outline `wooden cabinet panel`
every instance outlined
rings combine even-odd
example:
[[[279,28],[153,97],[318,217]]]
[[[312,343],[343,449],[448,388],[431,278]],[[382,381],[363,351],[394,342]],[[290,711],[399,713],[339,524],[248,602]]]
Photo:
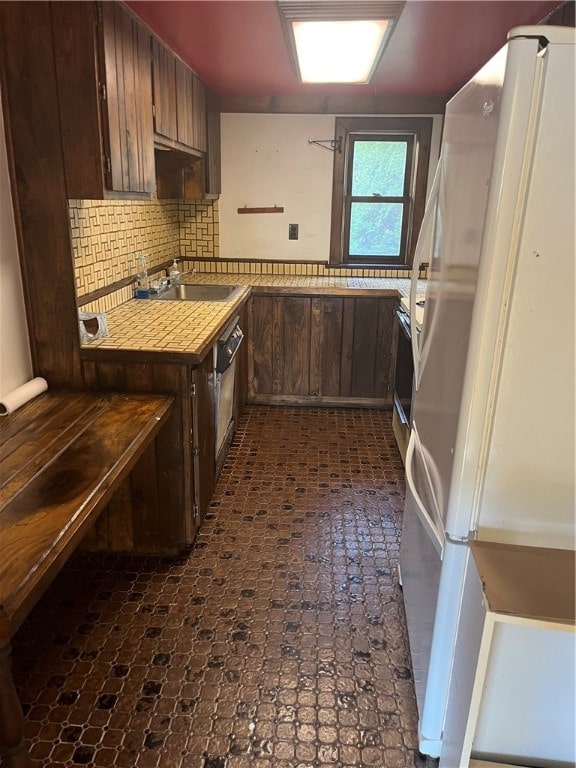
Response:
[[[157,142],[182,152],[202,153],[206,152],[206,86],[187,65],[159,40],[154,37],[152,47],[152,66],[154,90],[154,130]]]
[[[54,57],[58,82],[58,93],[67,193],[68,198],[100,198],[117,196],[150,198],[154,188],[154,167],[152,117],[152,93],[150,63],[150,34],[121,4],[69,2],[51,4]]]
[[[102,514],[86,540],[86,547],[93,549],[147,553],[177,553],[184,543],[192,540],[194,534],[192,497],[193,491],[191,472],[185,470],[192,465],[190,442],[183,439],[184,434],[190,435],[191,421],[185,366],[175,364],[126,362],[114,360],[103,360],[96,362],[84,361],[83,368],[86,387],[99,390],[170,393],[176,395],[176,402],[167,422],[156,439],[154,446],[147,450]]]
[[[196,143],[194,120],[194,102],[193,98],[194,78],[192,71],[178,59],[176,65],[177,118],[177,140],[186,146],[198,149],[201,149]]]
[[[206,114],[206,125],[207,135],[206,140],[207,144],[206,151],[206,197],[218,197],[221,192],[221,144],[220,111],[219,98],[211,91],[207,89]]]
[[[193,423],[192,430],[192,438],[194,461],[195,495],[195,502],[197,509],[197,525],[201,523],[205,515],[212,497],[216,480],[215,431],[214,382],[213,358],[210,352],[200,365],[191,370],[191,381],[193,385],[192,404]]]
[[[236,359],[235,387],[234,394],[234,419],[236,427],[246,405],[248,396],[248,357],[249,335],[248,306],[246,302],[241,309],[239,324],[245,335],[244,340],[237,354]]]
[[[255,402],[309,402],[390,405],[392,401],[393,333],[393,315],[399,300],[393,297],[331,297],[259,296],[253,295],[250,303],[248,376],[249,400]]]
[[[62,140],[59,118],[59,93],[55,67],[49,3],[0,3],[0,57],[2,61],[2,101],[4,110],[7,151],[12,174],[14,212],[19,240],[20,263],[24,285],[27,320],[34,373],[48,379],[51,388],[81,386],[82,375],[79,354],[78,319],[74,287],[73,257],[70,251],[70,238],[65,171],[62,159]],[[11,190],[3,188],[1,193],[8,200]],[[99,141],[98,122],[96,118],[96,147]],[[101,164],[95,166],[102,176]]]
[[[106,166],[107,179],[109,188],[117,191],[152,192],[154,178],[152,120],[152,97],[150,63],[150,34],[117,3],[103,3],[101,7],[103,56],[102,60],[106,87],[106,98],[102,100],[109,130],[104,133],[109,162]]]
[[[217,125],[212,125],[212,135],[218,137],[213,139],[214,157],[206,158],[207,147],[207,88],[194,72],[159,41],[155,39],[153,45],[155,132],[156,142],[170,148],[171,152],[156,151],[156,176],[157,194],[159,198],[202,199],[207,195],[217,197],[220,191],[220,157],[219,112]]]
[[[282,300],[275,299],[275,306],[274,325],[275,329],[274,360],[274,393],[301,396],[310,395],[310,375],[311,299],[307,298],[288,297]]]
[[[206,152],[207,144],[206,138],[207,134],[206,115],[206,106],[207,102],[206,87],[202,80],[195,74],[193,76],[193,96],[192,113],[194,142],[192,146],[199,151]]]
[[[169,393],[175,395],[177,402],[166,424],[156,439],[154,453],[144,455],[125,484],[114,497],[87,543],[92,548],[142,552],[177,552],[181,546],[193,540],[211,501],[216,481],[214,376],[212,352],[197,366],[191,367],[183,363],[140,362],[136,359],[125,360],[118,356],[111,360],[85,361],[83,365],[85,383],[88,388],[120,391]],[[235,394],[235,419],[238,419],[246,401],[245,385]],[[245,377],[245,360],[238,369]]]
[[[179,63],[173,53],[156,39],[153,39],[152,49],[153,75],[154,125],[154,133],[172,140],[178,140],[176,69]]]
[[[395,312],[398,307],[398,299],[379,299],[378,311],[377,340],[375,352],[374,381],[375,391],[386,392],[391,402],[393,396],[395,363],[396,359],[396,335]]]
[[[313,298],[312,303],[312,315],[311,382],[311,395],[318,396],[337,397],[341,395],[340,388],[340,372],[342,357],[343,303],[343,298],[327,297],[325,298]]]
[[[188,147],[201,152],[205,152],[207,147],[206,136],[207,132],[206,123],[206,85],[185,65],[177,59],[176,66],[177,102],[178,141]]]
[[[249,399],[257,398],[261,395],[269,395],[273,394],[272,377],[272,349],[273,345],[272,334],[272,325],[274,298],[266,296],[253,296],[248,304],[249,322],[248,382]]]

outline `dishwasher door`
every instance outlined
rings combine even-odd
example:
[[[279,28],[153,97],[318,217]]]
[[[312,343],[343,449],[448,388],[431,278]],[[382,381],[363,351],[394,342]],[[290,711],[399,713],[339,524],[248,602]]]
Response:
[[[218,456],[227,433],[233,419],[235,374],[236,360],[234,359],[226,370],[221,373],[216,373],[215,378],[215,387],[216,407],[215,411],[216,419],[216,437],[215,450],[216,456]]]
[[[233,421],[236,359],[237,354],[242,343],[244,335],[238,323],[240,317],[236,316],[228,325],[214,346],[215,396],[215,425],[216,429],[215,452],[217,460]]]

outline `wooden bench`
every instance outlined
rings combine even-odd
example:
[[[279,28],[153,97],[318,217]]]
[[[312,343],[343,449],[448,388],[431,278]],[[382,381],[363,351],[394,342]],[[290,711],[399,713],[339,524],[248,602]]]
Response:
[[[170,396],[79,392],[50,392],[40,396],[0,422],[0,756],[4,755],[6,768],[22,768],[30,764],[24,745],[24,718],[11,675],[9,656],[11,639],[33,607],[144,451],[153,440],[168,416],[173,400]]]

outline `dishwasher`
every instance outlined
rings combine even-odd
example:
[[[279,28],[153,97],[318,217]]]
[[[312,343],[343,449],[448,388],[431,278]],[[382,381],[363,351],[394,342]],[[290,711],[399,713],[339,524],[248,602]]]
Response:
[[[236,316],[227,326],[216,342],[213,349],[214,358],[215,406],[215,425],[216,429],[215,454],[218,457],[232,424],[234,409],[234,400],[236,357],[243,340],[244,335],[239,323],[239,316]]]

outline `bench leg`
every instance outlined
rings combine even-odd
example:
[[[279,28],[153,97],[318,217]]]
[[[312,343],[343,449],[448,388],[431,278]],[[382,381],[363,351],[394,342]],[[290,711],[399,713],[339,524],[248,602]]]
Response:
[[[10,669],[10,644],[0,647],[0,755],[4,756],[6,768],[28,768],[30,763],[24,740],[24,719],[21,706],[15,688]]]

